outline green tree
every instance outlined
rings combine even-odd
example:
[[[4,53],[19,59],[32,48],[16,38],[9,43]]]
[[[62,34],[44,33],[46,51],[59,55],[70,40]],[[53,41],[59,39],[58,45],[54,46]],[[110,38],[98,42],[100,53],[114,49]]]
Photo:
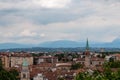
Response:
[[[17,71],[8,71],[4,69],[3,70],[1,58],[0,60],[0,80],[18,80],[16,76],[16,75],[20,75],[15,73],[17,73]]]
[[[3,70],[2,63],[1,57],[0,59],[0,71]]]
[[[79,63],[74,63],[76,64],[72,64],[71,67],[72,70],[76,70],[83,67],[83,65]]]

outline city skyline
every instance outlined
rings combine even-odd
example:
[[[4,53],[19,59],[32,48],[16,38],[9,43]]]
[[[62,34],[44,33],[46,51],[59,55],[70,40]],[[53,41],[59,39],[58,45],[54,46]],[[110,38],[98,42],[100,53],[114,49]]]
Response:
[[[0,43],[12,42],[17,43],[40,43],[48,41],[65,40],[79,41],[86,40],[88,37],[90,41],[103,42],[110,42],[117,38],[120,38],[120,21],[120,1],[118,0],[19,0],[21,1],[15,0],[0,0]]]

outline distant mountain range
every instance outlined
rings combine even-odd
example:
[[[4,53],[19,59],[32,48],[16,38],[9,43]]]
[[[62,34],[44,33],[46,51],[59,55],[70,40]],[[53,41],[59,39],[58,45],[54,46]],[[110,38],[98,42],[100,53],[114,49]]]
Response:
[[[57,48],[61,47],[65,48],[70,47],[84,47],[85,46],[85,42],[80,42],[67,40],[61,40],[57,41],[45,42],[38,45],[41,47],[46,47]]]
[[[38,45],[41,47],[45,47],[56,48],[62,47],[64,48],[68,48],[71,47],[69,48],[81,47],[85,47],[86,45],[86,41],[84,42],[71,41],[67,40],[62,40],[58,41],[46,42]],[[95,42],[89,42],[90,47],[98,47],[111,48],[120,48],[120,39],[118,38],[116,39],[111,42],[105,42],[107,43],[103,42],[105,43]]]
[[[53,48],[70,48],[81,47],[85,47],[86,43],[86,40],[85,42],[81,42],[66,40],[61,40],[57,41],[54,41],[46,42],[39,44],[35,45],[37,44],[25,44],[11,43],[1,43],[0,45],[0,49],[4,49],[19,48],[27,48],[38,47]],[[90,44],[89,43],[90,47],[97,47],[112,48],[120,48],[120,38],[118,38],[112,41],[113,42],[105,43],[100,43],[96,42],[92,43],[94,42],[89,42]]]
[[[4,49],[17,48],[30,48],[35,46],[33,45],[27,44],[23,44],[13,43],[1,43],[0,45],[0,49]]]

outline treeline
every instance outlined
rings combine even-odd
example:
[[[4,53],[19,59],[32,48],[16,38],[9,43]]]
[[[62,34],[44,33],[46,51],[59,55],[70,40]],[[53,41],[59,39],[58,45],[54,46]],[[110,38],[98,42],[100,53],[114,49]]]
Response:
[[[69,48],[63,48],[65,47],[61,48],[50,48],[38,47],[34,47],[32,48],[18,48],[4,49],[0,49],[0,52],[5,52],[9,50],[9,52],[19,52],[23,51],[28,52],[54,52],[52,53],[56,52],[55,53],[60,51],[61,52],[84,52],[85,51],[85,47],[81,47],[71,48],[73,47]],[[104,52],[102,52],[108,54],[106,53],[110,54],[115,53],[120,53],[120,48],[105,48]],[[96,52],[100,53],[101,52],[101,48],[96,48],[94,47],[89,49],[91,50],[89,51]]]
[[[75,80],[120,80],[120,70],[116,71],[118,72],[113,72],[109,69],[106,69],[105,71],[101,73],[102,72],[96,71],[95,70],[92,74],[88,72],[81,73],[76,76]]]
[[[102,72],[98,70],[92,72],[92,71],[83,72],[78,74],[75,78],[75,80],[120,80],[120,61],[112,61],[110,62],[106,62],[103,66],[103,71]]]
[[[5,70],[2,65],[1,58],[0,60],[0,80],[18,80],[19,73],[14,69],[13,69],[9,71]]]
[[[120,61],[111,61],[106,63],[105,62],[104,67],[115,68],[120,68]]]

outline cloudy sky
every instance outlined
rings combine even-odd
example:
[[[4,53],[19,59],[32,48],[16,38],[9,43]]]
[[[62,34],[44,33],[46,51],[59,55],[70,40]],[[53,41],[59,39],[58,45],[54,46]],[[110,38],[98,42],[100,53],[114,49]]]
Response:
[[[87,36],[91,41],[102,42],[110,42],[116,38],[120,38],[120,0],[0,0],[0,43],[10,42],[21,43],[39,43],[48,41],[63,40],[68,40],[81,41],[86,40]]]

